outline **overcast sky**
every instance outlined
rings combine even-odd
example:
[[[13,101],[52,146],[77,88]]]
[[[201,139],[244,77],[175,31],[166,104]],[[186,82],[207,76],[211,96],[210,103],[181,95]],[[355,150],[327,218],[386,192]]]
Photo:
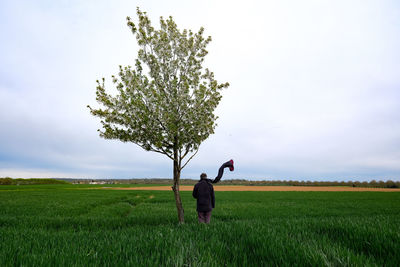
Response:
[[[206,30],[205,34],[213,37],[205,65],[211,69],[219,82],[228,82],[232,85],[223,92],[223,98],[216,112],[219,117],[217,130],[202,145],[198,154],[182,172],[182,178],[198,178],[201,172],[207,172],[209,177],[215,176],[220,165],[231,158],[236,161],[235,172],[225,172],[224,179],[363,180],[380,179],[400,180],[400,5],[398,1],[370,0],[350,1],[250,1],[88,1],[68,0],[61,1],[1,0],[0,8],[0,177],[60,177],[113,178],[172,177],[172,161],[163,155],[145,151],[134,144],[102,139],[98,136],[99,119],[90,115],[87,105],[98,107],[95,98],[96,79],[117,74],[119,65],[133,64],[137,54],[136,40],[126,25],[125,17],[129,16],[136,22],[136,6],[148,13],[155,27],[159,27],[159,17],[172,15],[179,27],[196,31],[203,25]]]

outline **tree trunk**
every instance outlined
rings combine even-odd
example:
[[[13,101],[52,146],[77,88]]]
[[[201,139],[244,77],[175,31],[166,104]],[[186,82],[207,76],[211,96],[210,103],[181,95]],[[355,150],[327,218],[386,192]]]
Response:
[[[178,215],[178,219],[180,224],[184,224],[184,211],[181,200],[179,188],[180,182],[180,173],[181,169],[179,165],[178,152],[176,149],[174,152],[174,160],[173,173],[173,177],[174,181],[172,189],[173,189]]]

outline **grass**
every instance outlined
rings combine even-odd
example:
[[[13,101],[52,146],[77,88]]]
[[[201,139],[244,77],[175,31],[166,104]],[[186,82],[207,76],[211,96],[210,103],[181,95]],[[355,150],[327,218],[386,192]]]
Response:
[[[216,205],[210,225],[198,225],[192,192],[181,192],[185,210],[185,224],[179,226],[172,192],[156,191],[93,190],[91,186],[73,185],[0,186],[0,266],[68,266],[87,265],[116,266],[120,265],[143,266],[264,266],[318,265],[323,266],[399,266],[400,259],[400,193],[368,192],[216,192]]]

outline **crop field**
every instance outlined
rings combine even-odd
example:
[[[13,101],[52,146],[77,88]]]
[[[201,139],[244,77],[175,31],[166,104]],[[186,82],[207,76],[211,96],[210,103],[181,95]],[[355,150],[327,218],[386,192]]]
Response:
[[[0,186],[0,266],[198,266],[296,266],[300,265],[327,266],[400,266],[400,192],[237,192],[222,191],[216,192],[216,208],[213,213],[210,225],[198,224],[195,203],[190,191],[181,192],[185,210],[185,224],[178,226],[176,209],[172,192],[145,190],[92,190],[97,186],[81,185],[35,185],[13,186]]]

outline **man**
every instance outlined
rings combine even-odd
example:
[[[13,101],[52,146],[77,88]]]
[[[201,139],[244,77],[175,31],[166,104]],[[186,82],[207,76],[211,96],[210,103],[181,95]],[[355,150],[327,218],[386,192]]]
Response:
[[[192,193],[193,197],[197,199],[197,203],[198,221],[201,223],[210,223],[212,209],[215,208],[215,198],[214,189],[212,183],[217,183],[222,177],[224,168],[229,167],[230,171],[234,171],[234,163],[232,159],[222,165],[219,169],[218,176],[213,180],[207,179],[207,174],[203,173],[200,176],[200,181],[195,185]]]

